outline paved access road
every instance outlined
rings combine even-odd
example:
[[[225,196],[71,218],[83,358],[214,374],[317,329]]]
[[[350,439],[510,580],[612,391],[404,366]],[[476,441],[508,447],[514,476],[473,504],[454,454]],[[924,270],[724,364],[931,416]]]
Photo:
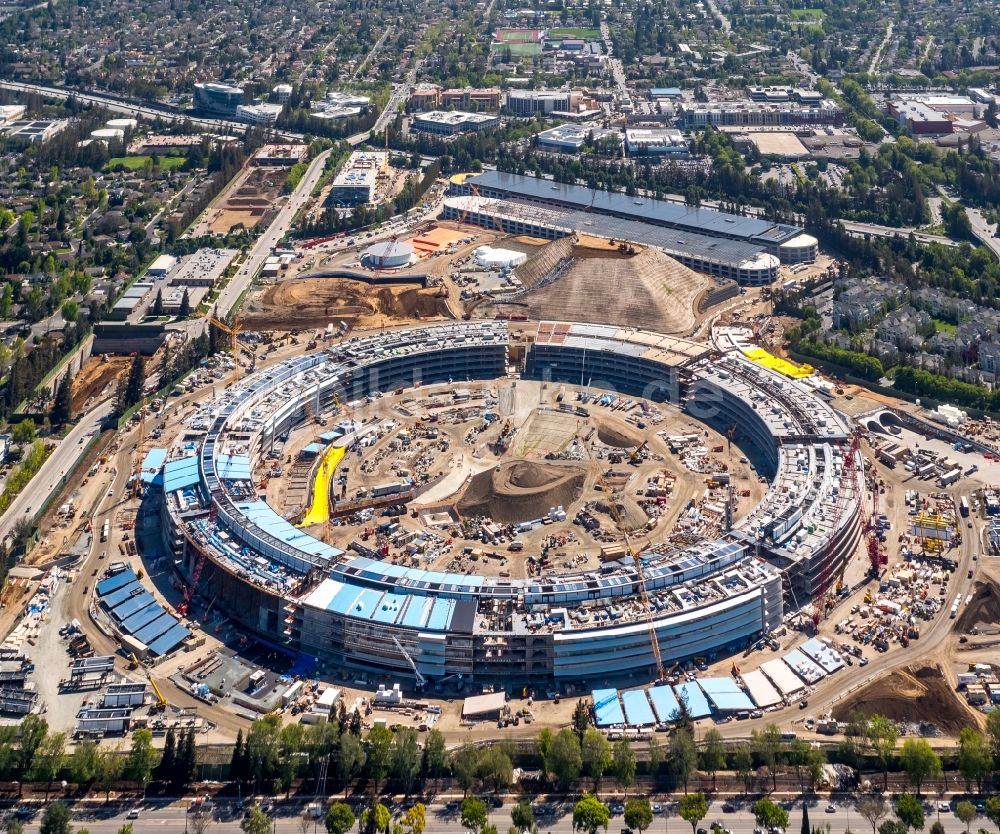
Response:
[[[313,189],[319,180],[331,150],[326,150],[314,158],[294,191],[289,197],[270,225],[257,239],[249,255],[220,294],[215,306],[215,315],[223,319],[232,309],[258,272],[273,249],[289,229],[297,213],[311,197]],[[193,320],[199,327],[203,324],[202,320]]]
[[[184,832],[187,815],[185,801],[167,805],[139,804],[139,817],[132,821],[135,832],[162,831]],[[827,812],[828,802],[820,797],[810,803],[809,814],[811,827],[829,823],[832,834],[842,834],[847,830],[866,832],[869,824],[857,813],[852,803],[836,802],[832,812]],[[711,803],[708,814],[697,827],[708,829],[715,821],[732,834],[751,834],[757,826],[748,802],[737,799],[737,812],[723,813],[721,801]],[[76,828],[86,827],[91,834],[115,834],[127,820],[124,809],[115,809],[115,813],[96,805],[90,814],[76,809],[73,822]],[[429,807],[425,834],[465,834],[456,810],[447,810],[444,805],[434,804]],[[302,818],[307,802],[281,803],[274,813],[274,834],[300,834],[304,830]],[[574,834],[571,815],[572,803],[549,803],[554,813],[537,816],[541,834]],[[676,799],[673,803],[665,802],[660,813],[655,815],[648,834],[690,834],[691,826],[676,815]],[[240,817],[234,808],[219,803],[217,816],[209,829],[213,834],[240,834]],[[511,802],[490,810],[490,822],[503,832],[509,827]],[[947,834],[961,834],[966,828],[950,810],[940,813],[940,820]],[[789,832],[801,828],[801,801],[789,804]],[[625,826],[621,814],[614,814],[608,827],[609,834],[619,834]],[[32,834],[38,831],[41,816],[40,812],[24,828]],[[929,803],[926,807],[927,826],[939,816]],[[325,831],[322,821],[317,821],[317,832]]]
[[[81,419],[65,438],[63,438],[32,480],[0,518],[0,542],[9,535],[17,521],[21,519],[32,519],[46,498],[54,491],[59,480],[69,469],[91,436],[97,432],[102,421],[111,413],[113,403],[109,400],[102,403],[86,414]]]

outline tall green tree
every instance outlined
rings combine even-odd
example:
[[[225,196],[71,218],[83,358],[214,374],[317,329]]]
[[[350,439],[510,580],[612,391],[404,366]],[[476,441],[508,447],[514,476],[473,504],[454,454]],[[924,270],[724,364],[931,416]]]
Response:
[[[460,808],[460,817],[463,828],[476,834],[480,834],[488,820],[488,813],[485,803],[481,800],[475,797],[466,797],[462,802]]]
[[[870,719],[866,729],[866,737],[870,746],[876,755],[883,770],[884,779],[883,790],[888,790],[888,774],[890,762],[895,750],[898,737],[898,730],[894,721],[875,713]]]
[[[779,828],[783,830],[788,827],[789,817],[788,811],[766,797],[757,801],[753,807],[754,816],[758,826],[766,830],[773,828]]]
[[[140,729],[133,734],[131,746],[125,767],[125,773],[128,779],[140,785],[144,796],[146,788],[151,780],[154,767],[157,760],[157,754],[152,744],[152,733],[148,730]]]
[[[895,812],[898,819],[906,826],[908,830],[922,830],[924,826],[925,820],[924,811],[921,803],[917,797],[910,794],[903,793],[899,796],[895,804]]]
[[[703,737],[703,743],[701,753],[701,766],[703,770],[711,774],[713,782],[713,790],[715,789],[717,772],[725,768],[726,764],[726,748],[720,732],[715,727],[707,729]]]
[[[55,802],[46,807],[43,814],[39,830],[40,834],[71,834],[72,830],[70,809],[63,802]]]
[[[772,779],[772,790],[776,790],[776,779],[778,768],[782,761],[785,745],[781,738],[781,730],[774,724],[769,724],[763,730],[751,732],[751,741],[754,751],[768,770]]]
[[[431,729],[425,738],[424,747],[425,776],[435,780],[435,785],[448,771],[448,755],[445,737],[438,729]]]
[[[174,783],[176,779],[177,751],[176,735],[172,727],[169,727],[165,735],[164,744],[160,760],[155,770],[154,775],[157,780]]]
[[[62,427],[71,420],[71,383],[68,371],[61,379],[56,388],[52,406],[50,412],[50,421],[54,427]]]
[[[383,725],[375,725],[369,732],[365,740],[366,756],[366,765],[368,772],[374,783],[375,792],[377,795],[381,783],[385,778],[389,770],[393,738],[393,732]]]
[[[983,784],[993,770],[993,758],[989,743],[985,735],[971,726],[961,729],[959,741],[958,768],[967,783],[974,782],[980,795],[983,790]]]
[[[693,834],[695,834],[698,823],[708,814],[708,804],[704,794],[699,792],[684,795],[680,800],[678,804],[678,815],[691,825]]]
[[[696,771],[698,755],[693,736],[686,728],[680,727],[672,732],[668,752],[668,764],[671,772],[679,782],[683,784],[685,793],[688,793],[688,785],[690,778]]]
[[[623,738],[615,742],[612,754],[612,773],[617,781],[625,790],[625,796],[627,796],[628,789],[635,784],[637,766],[635,753],[628,739]]]
[[[595,791],[599,786],[601,778],[612,764],[612,752],[611,745],[604,734],[592,727],[588,727],[584,732],[581,745],[583,765],[588,775],[594,779]]]
[[[346,834],[355,824],[355,816],[351,808],[347,803],[334,803],[328,810],[324,820],[326,829],[329,834]]]
[[[250,808],[241,825],[242,830],[247,834],[271,834],[272,828],[272,820],[270,816],[261,809],[260,805],[255,803]]]
[[[653,819],[653,815],[650,803],[646,797],[632,799],[625,805],[624,814],[624,820],[626,825],[631,829],[641,832],[645,831],[652,823]]]
[[[33,760],[32,770],[28,772],[35,781],[42,781],[46,782],[45,795],[46,803],[52,782],[66,763],[66,733],[62,732],[47,733],[38,747]]]
[[[871,794],[862,797],[859,801],[857,806],[857,810],[860,816],[870,824],[872,828],[872,834],[876,834],[878,825],[881,820],[885,818],[887,811],[885,799],[882,795]]]
[[[574,806],[572,817],[574,831],[583,832],[587,834],[596,834],[599,829],[607,830],[610,816],[608,807],[601,802],[597,797],[586,793]]]
[[[930,746],[929,742],[925,739],[910,738],[905,741],[900,753],[900,761],[909,781],[913,784],[919,797],[922,784],[928,779],[938,776],[941,772],[941,761],[939,756]]]

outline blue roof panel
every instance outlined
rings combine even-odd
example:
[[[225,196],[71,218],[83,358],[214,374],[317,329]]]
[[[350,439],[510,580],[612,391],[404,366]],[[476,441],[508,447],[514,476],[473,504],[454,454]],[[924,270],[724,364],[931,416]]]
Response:
[[[165,612],[160,604],[155,602],[124,620],[121,624],[121,628],[129,634],[133,634],[140,629],[154,620]]]
[[[154,601],[153,595],[147,591],[143,591],[133,596],[113,609],[111,613],[117,620],[122,621],[126,619],[147,606]]]
[[[627,722],[631,726],[647,726],[657,723],[644,690],[631,690],[620,693]]]
[[[167,462],[164,466],[163,472],[164,480],[164,491],[168,493],[193,486],[199,482],[198,457],[193,455]]]
[[[663,685],[661,686],[651,687],[648,691],[649,697],[652,703],[657,717],[660,722],[669,722],[674,720],[679,711],[679,704],[673,691],[670,686]]]
[[[453,601],[449,599],[437,598],[435,602],[427,624],[428,628],[438,631],[446,631],[449,626],[454,605]]]
[[[115,575],[99,581],[95,587],[96,592],[99,596],[103,596],[123,587],[129,583],[137,580],[137,576],[130,568],[124,571]]]
[[[150,652],[156,655],[163,655],[168,653],[190,635],[190,631],[180,624],[177,624],[164,634],[157,638],[153,643],[149,644],[149,648]]]
[[[625,718],[618,694],[617,689],[598,689],[592,691],[595,713],[595,720],[598,727],[605,727],[615,725],[621,725],[625,723]]]
[[[689,713],[693,718],[697,719],[709,716],[712,713],[707,699],[697,682],[685,682],[674,688],[679,698],[686,698]]]
[[[378,603],[376,609],[373,614],[372,619],[377,622],[389,624],[395,623],[401,611],[406,599],[405,595],[401,595],[390,593],[386,593]]]
[[[136,580],[104,596],[101,601],[110,609],[113,609],[135,595],[141,593],[145,590],[141,582]]]
[[[165,633],[178,621],[168,613],[164,612],[161,616],[152,621],[138,631],[134,634],[135,638],[148,645],[158,637]]]
[[[712,705],[717,712],[733,712],[754,710],[755,706],[753,702],[749,697],[736,683],[732,678],[703,678],[698,681]]]

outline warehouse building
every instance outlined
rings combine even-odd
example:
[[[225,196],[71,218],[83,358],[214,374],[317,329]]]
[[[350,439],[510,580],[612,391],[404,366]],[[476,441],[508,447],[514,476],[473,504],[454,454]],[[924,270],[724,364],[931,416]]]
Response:
[[[579,153],[588,145],[599,143],[616,144],[620,153],[621,141],[621,134],[615,129],[605,129],[598,126],[583,124],[563,124],[541,131],[535,135],[536,147],[540,150],[559,153]]]
[[[625,146],[629,156],[638,157],[649,157],[672,158],[686,157],[689,152],[688,145],[681,131],[669,128],[628,128],[625,132]]]

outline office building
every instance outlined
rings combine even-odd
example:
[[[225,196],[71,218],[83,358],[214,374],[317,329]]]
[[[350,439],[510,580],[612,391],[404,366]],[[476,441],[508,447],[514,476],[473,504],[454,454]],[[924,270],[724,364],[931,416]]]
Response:
[[[388,168],[388,152],[366,152],[354,151],[334,180],[328,200],[331,206],[349,206],[369,204],[375,202],[376,189],[379,178],[385,175]]]
[[[461,133],[476,132],[497,127],[500,123],[499,117],[494,115],[457,111],[432,111],[415,115],[411,123],[412,130],[443,136],[453,136]]]
[[[244,93],[242,88],[222,83],[206,82],[194,84],[194,106],[196,110],[205,115],[226,118],[235,118],[238,107],[243,103]]]

